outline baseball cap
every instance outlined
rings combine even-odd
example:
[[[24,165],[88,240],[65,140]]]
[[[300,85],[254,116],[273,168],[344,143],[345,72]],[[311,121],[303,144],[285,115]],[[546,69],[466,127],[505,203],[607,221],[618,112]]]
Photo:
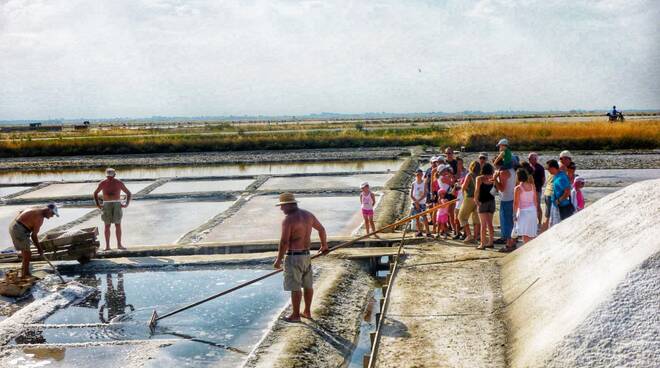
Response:
[[[107,168],[105,171],[106,176],[110,176],[114,177],[116,174],[116,173],[115,169],[111,168]]]
[[[508,140],[506,138],[502,138],[501,141],[500,139],[496,146],[504,145],[508,146],[509,144]]]
[[[420,168],[419,167],[416,171],[416,173],[423,173],[424,171]]]
[[[560,153],[559,158],[565,158],[563,157],[570,158],[572,157],[570,151],[566,150],[565,150]]]
[[[360,185],[360,187],[361,189],[365,187],[369,186],[369,183],[365,181],[366,182],[362,182]]]
[[[483,152],[480,152],[478,157],[481,158],[487,159],[488,157],[487,153]]]
[[[585,183],[585,179],[579,176],[576,176],[574,180],[577,184],[577,182]]]
[[[59,211],[57,205],[54,203],[49,203],[47,206],[48,210],[49,208],[53,213],[55,215],[58,217],[60,216],[59,213]]]
[[[538,154],[535,152],[531,152],[530,154],[529,152],[528,159],[532,159],[530,158],[534,157],[538,158]]]
[[[430,160],[431,163],[436,162],[440,161],[438,160],[440,159],[436,156],[432,156]]]

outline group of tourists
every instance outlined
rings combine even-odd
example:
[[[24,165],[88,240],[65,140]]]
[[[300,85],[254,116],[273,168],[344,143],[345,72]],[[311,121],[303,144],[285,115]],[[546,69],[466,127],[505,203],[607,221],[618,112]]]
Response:
[[[569,151],[561,152],[558,159],[550,159],[542,167],[537,153],[532,152],[527,155],[527,161],[522,161],[510,150],[508,139],[501,139],[496,145],[499,151],[492,161],[484,151],[466,167],[461,157],[457,157],[451,148],[446,148],[443,156],[432,156],[428,170],[418,169],[410,190],[411,214],[415,215],[433,209],[415,221],[416,235],[439,238],[459,240],[477,245],[477,249],[494,248],[496,243],[504,245],[500,252],[510,252],[516,249],[519,237],[525,243],[534,238],[541,232],[569,217],[574,213],[584,208],[584,197],[581,191],[585,183],[584,179],[576,175],[576,166]],[[499,196],[499,213],[500,237],[496,240],[493,223],[496,210],[496,196]]]

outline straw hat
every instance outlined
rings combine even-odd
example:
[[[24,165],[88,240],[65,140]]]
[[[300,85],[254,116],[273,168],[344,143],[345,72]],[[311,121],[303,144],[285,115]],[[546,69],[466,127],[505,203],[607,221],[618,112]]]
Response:
[[[365,181],[366,182],[362,182],[360,185],[360,187],[361,189],[365,187],[369,186],[369,183]]]
[[[298,203],[293,193],[283,193],[279,195],[279,201],[276,205],[276,206],[280,206],[286,204],[291,204]]]

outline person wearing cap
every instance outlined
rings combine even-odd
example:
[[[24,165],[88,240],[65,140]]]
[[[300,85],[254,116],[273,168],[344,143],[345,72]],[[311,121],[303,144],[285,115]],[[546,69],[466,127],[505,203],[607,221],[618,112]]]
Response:
[[[104,232],[106,244],[105,251],[110,250],[110,233],[111,225],[114,223],[118,249],[125,249],[121,243],[122,233],[121,222],[123,215],[123,209],[129,206],[131,198],[131,193],[121,180],[115,179],[116,171],[110,167],[105,170],[106,179],[100,182],[93,194],[93,197],[96,205],[102,212],[102,219],[105,225]],[[122,204],[121,195],[123,191],[126,195],[126,201]],[[99,195],[102,191],[103,195],[103,200],[101,205]]]
[[[39,241],[38,236],[39,231],[43,225],[44,219],[49,219],[55,216],[59,216],[59,212],[57,206],[53,203],[43,207],[33,208],[26,209],[20,212],[9,225],[9,233],[16,250],[21,252],[22,264],[22,270],[21,277],[25,279],[32,277],[30,272],[31,250],[31,245],[34,244],[40,254],[43,254],[43,249]]]
[[[361,212],[363,217],[366,234],[377,231],[376,230],[373,218],[374,216],[375,194],[370,191],[370,187],[368,182],[363,182],[360,186],[361,190],[360,194],[360,198]],[[377,234],[374,234],[374,237],[379,238]]]
[[[509,144],[508,139],[504,138],[498,141],[496,146],[500,152],[493,162],[496,166],[501,165],[503,169],[507,170],[512,169],[514,165],[513,162],[513,155],[511,149],[509,148]]]
[[[328,249],[326,232],[324,227],[313,214],[298,207],[298,203],[293,193],[282,193],[277,204],[285,215],[282,225],[282,232],[277,257],[273,265],[275,269],[284,268],[283,290],[291,292],[292,313],[284,319],[289,322],[299,322],[302,317],[311,319],[311,306],[313,295],[313,278],[310,253],[311,235],[313,229],[318,232],[321,243],[319,253],[327,253]],[[304,312],[300,312],[301,301],[304,297],[305,304]]]
[[[534,182],[535,189],[537,196],[537,208],[539,211],[537,216],[539,225],[542,223],[542,214],[540,202],[542,197],[543,191],[543,187],[545,183],[545,170],[543,166],[538,162],[538,155],[535,151],[528,154],[528,161],[533,170],[532,175]]]
[[[585,180],[580,176],[576,176],[571,193],[571,203],[575,209],[576,212],[583,210],[585,206],[585,202],[582,190],[585,184]]]
[[[560,167],[559,167],[561,171],[566,171],[569,165],[572,161],[572,156],[570,152],[571,151],[565,150],[560,153],[559,158]]]
[[[515,170],[511,169],[507,169],[502,165],[497,169],[493,178],[496,188],[500,194],[500,200],[499,213],[501,237],[495,241],[495,244],[505,244],[505,248],[499,250],[502,252],[510,252],[514,250],[516,241],[511,237],[514,223],[514,214],[513,210],[514,196],[514,192],[516,184],[516,179]]]

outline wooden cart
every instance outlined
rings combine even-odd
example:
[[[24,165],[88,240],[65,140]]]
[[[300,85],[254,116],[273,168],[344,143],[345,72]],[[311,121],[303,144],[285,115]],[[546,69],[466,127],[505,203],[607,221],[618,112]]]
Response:
[[[97,251],[100,246],[100,243],[97,238],[99,234],[97,226],[79,230],[76,234],[65,236],[67,232],[55,232],[47,234],[40,242],[47,257],[51,260],[76,260],[82,264],[86,263],[96,256]],[[40,258],[37,254],[35,258]]]

